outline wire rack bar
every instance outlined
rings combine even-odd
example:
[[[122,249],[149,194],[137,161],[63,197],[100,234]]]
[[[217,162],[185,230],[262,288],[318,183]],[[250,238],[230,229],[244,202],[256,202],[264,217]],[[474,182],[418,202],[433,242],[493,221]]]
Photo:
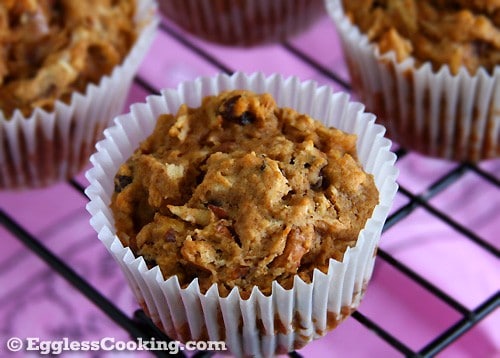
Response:
[[[88,198],[85,193],[85,187],[75,179],[69,179],[68,182],[69,185],[79,193],[87,200],[88,200]]]
[[[468,168],[464,165],[459,165],[439,178],[428,187],[428,189],[423,192],[420,196],[422,199],[429,200],[449,187],[456,182],[467,172]]]
[[[383,232],[387,231],[389,229],[396,224],[411,214],[418,206],[418,204],[414,201],[410,201],[392,214],[388,216],[385,223],[383,228]]]
[[[417,196],[413,194],[408,190],[402,187],[398,190],[413,201],[417,202],[420,206],[424,208],[433,215],[441,220],[461,234],[465,237],[472,241],[476,244],[492,254],[497,257],[500,257],[500,253],[498,249],[488,242],[484,240],[472,231],[460,224],[450,217],[444,213],[434,207],[427,202],[425,198],[421,196]]]
[[[417,352],[410,348],[379,325],[358,311],[351,316],[406,357],[431,357],[443,350],[462,336],[500,306],[500,292],[484,300],[475,310],[470,310],[455,299],[384,250],[379,248],[377,255],[384,261],[415,282],[463,316],[454,324],[438,335]],[[155,337],[164,341],[170,341],[140,309],[130,318],[79,275],[67,264],[49,250],[38,240],[4,211],[0,208],[0,224],[57,273],[92,302],[112,320],[127,331],[132,337],[145,339]],[[399,193],[408,198],[409,202],[389,216],[384,227],[384,232],[400,222],[418,208],[423,208],[430,214],[455,230],[475,244],[481,247],[497,257],[500,256],[499,250],[472,231],[457,222],[445,213],[431,205],[429,201],[469,173],[474,173],[496,188],[500,187],[500,180],[488,172],[472,163],[461,164],[450,170],[431,184],[421,194],[414,194],[407,187],[399,186]],[[159,29],[221,72],[232,74],[233,70],[218,59],[163,21]],[[336,74],[290,43],[285,41],[282,46],[289,53],[331,80],[346,90],[351,90],[351,85]],[[138,75],[134,82],[151,95],[160,91]],[[73,178],[67,182],[72,188],[86,198],[83,185]],[[158,357],[185,356],[181,351],[175,355],[164,352],[150,352]],[[403,148],[395,151],[399,161],[409,153]],[[196,352],[192,357],[211,357],[213,352]],[[298,358],[302,356],[297,352],[290,352],[288,356]]]
[[[418,356],[415,352],[399,340],[382,328],[380,326],[358,311],[354,311],[351,316],[366,327],[371,330],[389,344],[407,357],[414,357]]]
[[[448,172],[434,183],[420,196],[415,196],[408,189],[400,188],[400,192],[410,198],[410,202],[388,218],[384,231],[404,218],[421,205],[439,218],[449,224],[452,220],[429,205],[427,201],[460,179],[468,169],[472,169],[492,183],[496,182],[494,177],[472,165],[461,165]],[[382,250],[379,250],[379,256],[399,270],[411,278],[459,312],[463,314],[465,321],[470,322],[467,318],[470,314],[469,310],[447,294]],[[188,40],[163,22],[159,27],[176,40],[197,54],[215,67],[224,72],[230,74],[235,72],[214,57]],[[351,89],[350,85],[332,72],[322,66],[298,49],[288,43],[283,43],[283,47],[292,54],[344,88]],[[418,356],[402,343],[358,312],[354,312],[353,317],[374,331],[395,348],[407,356]],[[491,251],[492,247],[472,232],[454,222],[452,226],[468,237],[472,236],[472,240]],[[448,330],[454,334],[460,336],[474,326],[474,322],[466,327],[461,327],[459,333],[453,326]],[[396,153],[398,160],[405,156],[408,152],[404,149],[398,149]],[[436,338],[437,348],[444,347],[442,340]],[[295,357],[301,356],[297,352],[293,352],[288,355]]]
[[[468,309],[452,297],[420,275],[398,260],[392,256],[382,249],[379,248],[377,252],[378,256],[382,259],[414,281],[431,293],[435,296],[439,298],[444,302],[457,311],[466,316],[470,315],[470,310]]]
[[[141,77],[140,76],[136,76],[135,79],[135,83],[137,84],[145,90],[149,94],[159,94],[159,90],[153,86],[148,82]]]
[[[28,232],[4,211],[0,208],[0,222],[7,230],[58,274],[99,308],[112,320],[123,328],[133,337],[147,339],[149,336],[144,334],[143,330],[138,327],[136,323],[132,320],[78,274],[69,266],[49,250],[32,235]]]
[[[235,72],[234,71],[207,52],[194,44],[193,42],[184,37],[164,22],[161,22],[159,28],[177,41],[195,53],[209,63],[223,72],[230,75]]]
[[[320,64],[309,56],[304,53],[288,42],[283,42],[282,44],[285,49],[290,53],[318,71],[318,72],[334,81],[339,85],[346,91],[351,91],[352,89],[351,85],[346,81],[341,78],[329,69],[324,66]]]
[[[461,319],[447,330],[437,337],[420,351],[420,354],[427,357],[431,357],[443,350],[472,328],[489,314],[500,306],[500,293],[497,292],[496,294],[479,306],[467,316]]]
[[[470,164],[466,164],[469,169],[473,171],[491,184],[497,187],[498,188],[500,188],[500,180],[489,173],[476,166],[469,163]]]

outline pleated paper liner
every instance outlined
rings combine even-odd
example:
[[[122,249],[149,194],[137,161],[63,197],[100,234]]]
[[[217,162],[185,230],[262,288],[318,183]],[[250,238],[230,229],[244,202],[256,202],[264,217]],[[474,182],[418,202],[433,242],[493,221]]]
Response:
[[[134,76],[154,37],[158,21],[156,14],[156,4],[154,0],[137,0],[136,14],[134,20],[137,24],[138,36],[129,53],[119,66],[115,67],[111,74],[103,77],[98,84],[88,84],[85,93],[73,93],[69,103],[56,101],[53,111],[49,112],[38,108],[28,117],[24,117],[20,111],[16,111],[11,118],[5,118],[0,113],[0,189],[11,189],[43,187],[72,177],[83,169],[94,149],[96,142],[100,139],[105,128],[112,123],[112,119],[122,111]]]
[[[231,46],[253,46],[283,41],[292,36],[305,30],[310,26],[322,15],[326,13],[324,7],[323,0],[224,0],[159,0],[159,7],[162,13],[181,28],[200,38],[216,43]]]
[[[130,113],[116,118],[114,126],[105,131],[105,139],[97,144],[97,152],[90,158],[94,166],[86,173],[90,184],[86,191],[90,199],[87,209],[92,215],[91,222],[99,238],[122,268],[139,302],[149,316],[169,337],[185,342],[189,340],[224,340],[232,354],[239,356],[269,356],[294,350],[325,334],[357,308],[370,279],[382,228],[397,189],[396,182],[395,155],[390,152],[391,142],[384,137],[385,128],[375,123],[375,116],[364,112],[362,104],[350,102],[347,94],[334,92],[327,86],[320,87],[313,81],[302,82],[294,77],[284,78],[279,75],[265,76],[259,73],[249,75],[237,73],[232,76],[220,75],[210,78],[202,78],[181,84],[177,89],[164,90],[161,95],[148,97],[147,102],[133,105]],[[128,247],[124,247],[115,234],[113,217],[109,206],[114,187],[113,178],[119,167],[153,130],[157,117],[164,113],[176,113],[180,105],[184,103],[191,107],[199,107],[203,97],[231,89],[247,89],[259,93],[270,93],[280,107],[287,106],[321,121],[328,126],[333,126],[358,136],[357,145],[359,159],[366,171],[373,174],[380,195],[379,201],[365,227],[360,233],[355,246],[347,249],[341,262],[331,259],[327,274],[314,270],[312,283],[305,283],[297,275],[292,289],[286,290],[274,281],[271,296],[265,296],[255,287],[247,301],[241,298],[236,288],[226,297],[221,297],[215,284],[203,295],[195,279],[187,288],[181,288],[176,276],[164,279],[158,267],[149,270],[142,257],[136,257]]]
[[[394,52],[380,54],[378,48],[345,16],[340,0],[326,0],[327,9],[338,31],[354,89],[368,110],[376,114],[379,122],[386,127],[388,137],[407,149],[414,150],[428,156],[458,161],[476,162],[485,159],[500,157],[500,66],[496,66],[492,74],[480,68],[475,75],[470,75],[466,69],[462,67],[457,75],[452,75],[448,66],[444,66],[436,73],[429,62],[417,67],[414,59],[410,58],[400,63],[396,59]]]

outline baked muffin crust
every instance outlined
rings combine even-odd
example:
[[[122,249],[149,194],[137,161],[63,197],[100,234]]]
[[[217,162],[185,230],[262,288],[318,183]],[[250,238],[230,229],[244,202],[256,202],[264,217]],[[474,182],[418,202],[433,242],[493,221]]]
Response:
[[[409,57],[414,57],[417,61],[417,65],[430,60],[434,70],[438,70],[443,65],[449,65],[452,74],[457,74],[462,65],[473,75],[481,67],[491,73],[500,62],[500,1],[496,0],[342,0],[343,6],[347,15],[371,41],[377,44],[382,54],[394,50],[398,61],[402,61]]]
[[[130,247],[136,255],[142,255],[150,267],[158,264],[165,278],[176,275],[184,288],[197,277],[203,293],[215,282],[224,297],[234,287],[238,287],[242,297],[248,297],[253,287],[258,286],[266,295],[271,292],[271,282],[277,280],[284,288],[291,288],[296,274],[309,283],[315,268],[327,272],[330,257],[341,261],[346,248],[355,244],[359,233],[378,201],[378,193],[371,175],[364,172],[356,157],[356,137],[333,128],[327,128],[318,121],[288,108],[279,108],[271,96],[244,91],[231,91],[205,98],[199,108],[181,107],[176,115],[161,115],[153,132],[120,168],[115,178],[115,190],[111,203],[117,234],[124,245]]]
[[[110,74],[113,68],[122,62],[135,40],[136,34],[133,18],[135,11],[135,2],[131,0],[88,0],[84,1],[64,0],[5,0],[0,3],[0,109],[6,118],[11,117],[15,109],[19,109],[25,116],[29,116],[35,108],[40,107],[48,111],[52,110],[55,100],[69,101],[73,92],[84,92],[88,83],[97,83],[105,75]]]

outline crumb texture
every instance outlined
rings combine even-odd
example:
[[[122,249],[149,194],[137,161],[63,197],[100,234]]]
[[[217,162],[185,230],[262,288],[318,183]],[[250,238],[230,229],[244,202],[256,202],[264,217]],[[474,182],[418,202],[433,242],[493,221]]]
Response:
[[[120,64],[129,51],[136,38],[136,33],[133,18],[135,11],[135,0],[88,0],[84,1],[66,0],[1,0],[0,5],[0,109],[6,118],[11,117],[15,109],[19,109],[25,116],[29,116],[35,108],[39,107],[49,111],[53,109],[55,100],[69,101],[73,92],[77,91],[83,93],[88,83],[98,83],[102,76],[109,74],[116,65]]]
[[[411,56],[415,58],[418,64],[428,61],[432,63],[434,69],[438,70],[442,65],[448,65],[452,73],[456,74],[463,65],[472,75],[481,67],[490,72],[500,63],[500,1],[496,0],[342,0],[347,15],[371,41],[376,42],[382,54],[393,50],[399,62]]]
[[[203,293],[215,282],[222,297],[237,286],[243,298],[248,296],[256,285],[266,294],[271,293],[271,284],[276,279],[284,288],[291,288],[296,274],[307,282],[311,281],[314,267],[326,272],[330,258],[341,260],[347,247],[355,245],[358,236],[378,201],[378,194],[372,176],[364,172],[356,157],[356,137],[334,128],[326,128],[322,123],[288,108],[279,108],[269,94],[257,94],[246,91],[229,91],[216,96],[206,97],[199,109],[181,106],[177,114],[160,116],[154,131],[120,168],[115,178],[115,189],[111,205],[115,218],[117,233],[124,245],[130,246],[136,255],[142,255],[150,266],[158,265],[166,278],[176,274],[184,287],[197,277]]]

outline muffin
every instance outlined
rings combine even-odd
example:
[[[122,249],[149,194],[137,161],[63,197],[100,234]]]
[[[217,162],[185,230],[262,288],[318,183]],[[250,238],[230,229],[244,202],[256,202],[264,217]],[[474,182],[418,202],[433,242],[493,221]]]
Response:
[[[363,112],[363,105],[349,102],[348,95],[293,78],[236,73],[184,83],[176,90],[163,91],[161,96],[150,96],[145,104],[135,104],[130,114],[117,118],[116,125],[108,129],[91,160],[94,166],[87,173],[90,184],[86,191],[90,199],[87,208],[92,215],[91,223],[108,249],[122,267],[139,302],[149,316],[169,337],[185,342],[191,340],[225,340],[229,350],[236,356],[269,356],[298,349],[332,329],[358,307],[371,275],[381,230],[397,188],[394,154],[389,151],[390,142],[383,137],[384,128],[374,123],[374,117]]]
[[[327,273],[330,257],[341,261],[347,247],[352,247],[378,201],[378,193],[371,175],[366,174],[357,160],[355,137],[333,128],[326,128],[322,123],[288,108],[278,108],[270,94],[258,95],[249,91],[236,90],[206,97],[199,108],[181,107],[175,116],[170,114],[160,116],[153,132],[118,170],[111,205],[118,237],[138,256],[143,256],[149,267],[159,266],[165,278],[176,275],[183,289],[197,278],[202,294],[217,283],[220,296],[226,297],[235,286],[244,299],[249,297],[254,286],[268,296],[271,292],[273,280],[288,290],[292,287],[295,274],[310,284],[314,268]]]
[[[253,46],[282,41],[306,29],[325,12],[323,0],[225,0],[159,0],[159,8],[166,17],[181,28],[196,36],[215,43],[234,46]]]
[[[407,149],[415,150],[425,155],[453,160],[474,162],[500,156],[500,126],[499,122],[500,96],[500,6],[498,2],[484,0],[472,1],[452,0],[430,1],[399,0],[369,1],[358,0],[352,1],[326,0],[328,10],[339,32],[353,87],[368,110],[374,112],[382,124],[387,127],[388,136]]]
[[[155,5],[153,1],[139,2],[133,0],[76,2],[67,0],[56,2],[45,0],[9,1],[0,3],[0,138],[2,145],[0,151],[0,188],[40,187],[71,177],[81,170],[86,163],[95,143],[112,118],[121,111],[135,72],[152,39],[156,23],[154,17]]]

